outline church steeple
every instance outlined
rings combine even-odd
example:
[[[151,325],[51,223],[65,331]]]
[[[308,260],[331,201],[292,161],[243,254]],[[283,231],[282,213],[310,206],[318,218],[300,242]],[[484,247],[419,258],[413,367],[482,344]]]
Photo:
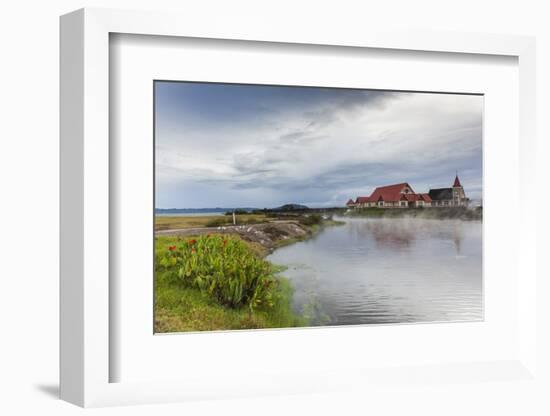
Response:
[[[453,187],[462,187],[462,186],[458,177],[458,175],[457,173],[454,181]]]

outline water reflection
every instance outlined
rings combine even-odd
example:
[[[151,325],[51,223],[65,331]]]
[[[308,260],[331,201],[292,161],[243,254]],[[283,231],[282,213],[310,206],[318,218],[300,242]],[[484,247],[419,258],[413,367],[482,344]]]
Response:
[[[416,218],[400,219],[347,219],[344,226],[327,228],[314,239],[279,249],[269,257],[269,261],[289,267],[284,275],[292,280],[295,289],[294,308],[310,319],[313,325],[325,325],[462,320],[482,319],[481,233],[481,222],[453,220],[424,220]]]

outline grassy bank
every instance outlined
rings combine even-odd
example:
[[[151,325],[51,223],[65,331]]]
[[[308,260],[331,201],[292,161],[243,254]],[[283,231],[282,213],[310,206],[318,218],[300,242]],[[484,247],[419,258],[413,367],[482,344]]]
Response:
[[[262,258],[262,251],[256,246],[242,240],[237,236],[209,235],[194,238],[190,237],[163,236],[156,238],[155,291],[155,332],[171,332],[290,327],[306,325],[305,320],[293,313],[291,308],[292,288],[289,282],[279,275],[280,270]]]
[[[356,209],[351,210],[344,215],[354,217],[385,217],[389,218],[404,217],[414,217],[430,219],[450,219],[473,220],[481,220],[483,214],[482,207],[470,208],[463,207],[433,208],[411,208],[405,209],[393,208],[381,208],[372,207],[368,208]]]
[[[344,224],[340,221],[335,221],[330,217],[314,214],[298,214],[277,216],[269,215],[270,216],[249,214],[238,216],[236,227],[229,223],[229,219],[225,216],[203,216],[183,217],[159,216],[155,218],[156,235],[186,237],[213,234],[234,235],[238,236],[263,257],[277,248],[310,238],[326,226]]]
[[[207,215],[205,216],[155,216],[155,230],[183,229],[205,227],[215,227],[234,224],[232,216],[220,215]],[[236,216],[237,225],[242,225],[263,223],[268,221],[268,218],[262,214],[245,214]]]

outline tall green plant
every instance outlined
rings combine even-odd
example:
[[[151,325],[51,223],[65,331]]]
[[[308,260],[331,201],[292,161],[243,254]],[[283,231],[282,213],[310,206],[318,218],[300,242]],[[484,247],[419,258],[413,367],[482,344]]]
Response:
[[[160,253],[157,261],[158,267],[172,272],[172,276],[187,286],[198,288],[203,293],[215,299],[220,304],[234,308],[247,307],[251,310],[261,307],[269,308],[273,306],[277,295],[277,289],[278,281],[275,277],[275,272],[270,263],[258,257],[238,238],[220,235],[206,235],[194,239],[190,239],[176,245],[168,247],[167,251]]]

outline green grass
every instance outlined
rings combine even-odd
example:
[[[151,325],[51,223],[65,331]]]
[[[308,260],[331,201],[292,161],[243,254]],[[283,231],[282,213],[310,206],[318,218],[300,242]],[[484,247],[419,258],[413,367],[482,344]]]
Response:
[[[221,306],[214,301],[204,296],[199,290],[166,283],[161,277],[157,282],[156,288],[155,321],[155,332],[177,332],[272,328],[281,328],[301,326],[305,325],[305,320],[293,314],[290,308],[291,288],[286,279],[281,279],[283,289],[289,293],[268,311],[258,309],[251,314],[247,308],[233,309]]]
[[[262,305],[252,308],[247,306],[233,307],[221,304],[215,296],[211,296],[206,292],[196,287],[192,287],[182,279],[175,278],[175,272],[168,267],[157,267],[155,277],[155,332],[175,332],[244,329],[275,328],[302,326],[307,324],[305,319],[293,313],[291,306],[292,288],[288,280],[276,274],[277,284],[273,286],[274,294],[271,306]],[[183,244],[183,239],[176,237],[168,237],[164,236],[156,238],[156,246],[157,258],[164,256],[170,246],[175,246]],[[249,254],[260,258],[257,248],[247,244]],[[275,273],[281,272],[280,268],[272,267]]]
[[[480,207],[473,208],[461,207],[441,207],[419,208],[407,208],[403,209],[397,208],[384,208],[370,207],[366,208],[354,209],[345,215],[352,217],[385,217],[389,218],[404,217],[414,217],[430,219],[451,219],[474,220],[482,220],[482,208]]]

